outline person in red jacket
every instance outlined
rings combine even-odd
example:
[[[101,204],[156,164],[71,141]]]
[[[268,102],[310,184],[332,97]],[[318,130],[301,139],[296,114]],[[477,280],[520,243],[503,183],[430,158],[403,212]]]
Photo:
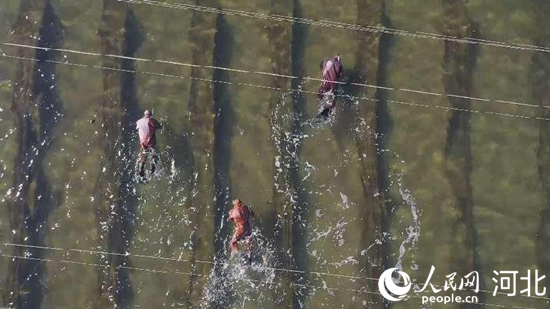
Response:
[[[155,137],[156,130],[161,128],[160,124],[157,120],[152,117],[152,113],[147,109],[144,113],[144,117],[140,119],[136,122],[136,128],[138,131],[140,143],[141,151],[141,157],[139,171],[139,176],[144,178],[145,174],[144,169],[146,163],[147,157],[147,152],[153,152],[153,162],[151,168],[151,173],[154,173],[156,168],[156,164],[158,160],[158,156],[155,154],[156,140],[156,135]]]
[[[329,106],[320,106],[323,108],[317,117],[321,117],[327,118],[335,107],[336,105],[336,97],[335,92],[337,85],[337,81],[342,77],[343,73],[343,67],[341,63],[341,57],[337,54],[329,60],[323,60],[320,65],[322,72],[322,81],[317,95],[319,104],[323,103],[325,97],[328,93],[332,93],[333,97],[332,101],[330,102]]]
[[[247,206],[243,204],[241,200],[235,199],[233,202],[233,207],[229,213],[228,221],[233,221],[235,225],[235,231],[230,243],[230,245],[232,252],[238,252],[239,248],[238,244],[241,240],[245,240],[247,243],[248,252],[250,257],[251,249],[251,245],[252,233],[250,222],[251,217],[254,216],[254,212]]]

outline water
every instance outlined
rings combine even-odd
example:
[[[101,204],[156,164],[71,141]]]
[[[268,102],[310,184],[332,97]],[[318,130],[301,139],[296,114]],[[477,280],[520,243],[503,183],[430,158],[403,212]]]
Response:
[[[447,274],[457,271],[460,277],[474,270],[480,272],[482,290],[476,306],[446,305],[450,308],[508,306],[546,309],[548,298],[493,296],[493,270],[517,270],[522,275],[536,269],[550,277],[548,258],[548,148],[547,108],[537,108],[548,95],[548,5],[543,1],[347,1],[335,3],[304,0],[268,2],[203,1],[199,2],[12,0],[0,4],[0,42],[28,46],[0,45],[0,170],[1,306],[20,308],[283,308],[441,308],[443,304],[422,305],[420,296],[434,294],[410,292],[408,300],[391,304],[381,299],[377,281],[383,270],[396,266],[411,276],[414,285],[422,285],[434,264],[434,284],[443,285]],[[157,135],[161,162],[158,176],[145,185],[135,182],[135,163],[139,155],[134,123],[147,107],[165,126]],[[320,61],[336,52],[342,56],[347,84],[340,86],[336,111],[326,123],[314,123]],[[252,263],[248,266],[228,251],[233,227],[225,221],[233,198],[241,199],[255,210]],[[442,39],[441,35],[466,38],[467,42]],[[204,11],[205,6],[234,11]]]

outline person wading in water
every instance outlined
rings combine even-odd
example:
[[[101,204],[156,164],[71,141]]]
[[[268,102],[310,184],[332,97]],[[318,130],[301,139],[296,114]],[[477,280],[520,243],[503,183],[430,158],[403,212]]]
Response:
[[[138,173],[142,180],[145,176],[145,172],[144,170],[147,159],[148,154],[152,152],[153,160],[151,167],[151,173],[154,174],[156,170],[156,165],[158,162],[158,156],[156,153],[156,137],[155,135],[156,131],[162,127],[158,121],[152,117],[152,113],[147,109],[144,113],[144,117],[140,119],[136,122],[136,128],[138,131],[140,143],[141,152],[141,156]]]
[[[230,243],[230,247],[233,253],[239,252],[239,242],[244,240],[247,244],[248,262],[250,263],[251,256],[252,242],[252,232],[250,222],[251,217],[254,216],[254,212],[246,205],[243,204],[241,200],[235,199],[233,202],[233,207],[229,213],[228,221],[233,221],[235,225],[235,231]]]
[[[327,119],[330,115],[334,109],[336,105],[336,96],[335,91],[338,83],[336,83],[342,76],[344,71],[343,66],[341,63],[341,57],[337,54],[329,60],[324,60],[320,63],[320,67],[322,72],[322,81],[317,94],[319,104],[321,105],[322,110],[317,116],[317,118]],[[323,104],[327,95],[332,95],[332,101],[327,105],[323,106]]]

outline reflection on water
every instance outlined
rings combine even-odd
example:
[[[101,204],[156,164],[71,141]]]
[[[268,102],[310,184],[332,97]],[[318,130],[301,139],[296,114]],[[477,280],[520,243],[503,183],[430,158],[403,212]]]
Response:
[[[539,269],[550,277],[546,242],[548,235],[548,83],[550,70],[548,24],[549,4],[542,1],[490,3],[479,1],[345,1],[334,4],[297,0],[248,3],[220,0],[188,2],[20,0],[0,4],[1,43],[0,86],[0,175],[4,209],[0,218],[2,306],[17,308],[356,308],[418,308],[425,293],[411,293],[406,301],[390,304],[379,293],[377,280],[385,269],[396,266],[410,275],[415,285],[423,284],[433,264],[437,270],[432,282],[444,284],[446,274],[478,271],[482,280],[478,303],[450,307],[518,306],[524,308],[544,308],[547,298],[491,296],[493,270]],[[161,164],[160,174],[145,185],[134,181],[138,149],[134,123],[146,107],[164,124],[158,135]],[[342,55],[345,73],[336,112],[327,123],[314,123],[320,61],[337,52]],[[228,243],[234,228],[226,222],[231,200],[238,197],[255,209],[252,264],[229,252]]]

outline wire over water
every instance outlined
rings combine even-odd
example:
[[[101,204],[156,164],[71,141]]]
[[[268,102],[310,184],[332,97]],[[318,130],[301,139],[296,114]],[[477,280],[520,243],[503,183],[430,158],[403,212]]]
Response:
[[[185,79],[224,84],[244,86],[277,91],[289,91],[313,95],[317,95],[317,92],[303,90],[301,89],[290,89],[253,84],[248,83],[232,82],[223,81],[204,78],[190,77],[152,72],[116,68],[94,65],[81,64],[62,61],[48,60],[43,60],[32,58],[14,56],[3,54],[1,56],[5,58],[15,59],[38,62],[42,61],[46,62],[85,68],[90,68],[115,71],[126,73],[151,75],[177,79]],[[350,96],[346,95],[345,97],[366,101],[380,102],[384,102],[402,105],[417,107],[442,109],[449,111],[470,112],[468,113],[493,115],[523,119],[550,121],[550,118],[540,117],[534,117],[514,114],[466,109],[444,106],[417,103],[385,99],[374,99],[363,97]],[[341,95],[336,96],[341,97]]]
[[[42,246],[26,245],[10,243],[4,243],[4,246],[20,247],[25,248],[32,248],[57,251],[69,251],[82,253],[110,255],[152,259],[176,262],[184,262],[215,265],[224,265],[224,263],[202,260],[190,260],[178,258],[161,257],[126,253],[128,254],[92,250],[69,248],[70,249],[63,248]],[[378,281],[378,278],[373,278],[345,275],[314,271],[305,271],[290,269],[260,266],[260,268],[284,272],[307,274],[330,276],[334,277],[358,280],[369,280]]]
[[[331,291],[349,291],[353,292],[380,295],[382,293],[367,290],[365,289],[348,289],[334,288],[326,286],[318,286],[306,284],[300,284],[292,282],[285,283],[272,281],[267,282],[265,281],[253,279],[246,279],[255,282],[270,284],[283,285],[287,284],[291,286],[296,286],[306,288],[317,289]],[[0,256],[5,258],[31,260],[42,262],[59,263],[94,267],[99,268],[106,268],[113,267],[110,265],[105,265],[94,263],[81,262],[68,260],[57,260],[42,258],[36,258],[24,256],[0,254]],[[185,272],[160,270],[154,269],[133,267],[129,266],[119,265],[114,268],[120,269],[124,269],[147,272],[153,274],[170,274],[192,276],[207,277],[207,275],[202,274]],[[472,304],[478,304],[492,307],[505,308],[536,309],[531,307],[505,306],[505,305],[485,303],[477,303],[473,302]],[[420,298],[423,296],[415,295],[410,295],[407,297]]]
[[[353,24],[324,20],[318,20],[273,14],[268,15],[256,12],[228,9],[222,9],[197,5],[178,3],[169,3],[150,0],[117,0],[120,2],[149,5],[168,8],[186,10],[192,10],[210,13],[247,17],[266,20],[277,21],[275,22],[283,21],[317,26],[338,28],[349,30],[376,33],[382,33],[390,35],[398,35],[416,38],[430,39],[470,44],[482,45],[513,49],[550,53],[550,47],[516,43],[511,43],[467,37],[463,38],[453,36],[434,33],[422,32],[413,32],[405,30],[374,26],[362,26]]]
[[[45,250],[60,251],[69,251],[83,253],[102,255],[107,255],[122,256],[138,258],[143,258],[175,262],[184,262],[215,265],[221,266],[226,264],[212,261],[200,260],[190,260],[178,258],[161,257],[127,253],[118,253],[85,249],[65,248],[42,246],[18,244],[12,243],[2,243],[5,246],[41,249]],[[285,272],[305,274],[311,274],[319,276],[326,276],[349,279],[352,280],[362,280],[379,281],[379,278],[365,277],[346,275],[325,272],[313,271],[304,271],[292,269],[269,267],[260,266],[259,268]],[[534,296],[518,295],[522,297],[550,301],[550,298],[546,297]],[[493,293],[492,291],[486,290],[479,290],[479,292],[488,293]],[[202,276],[206,276],[208,275],[203,275],[187,273],[182,273],[182,274]],[[496,293],[500,295],[507,295],[507,293],[501,292]],[[435,287],[443,287],[438,285],[432,285]]]
[[[255,71],[223,67],[205,65],[201,65],[172,61],[151,59],[135,57],[131,57],[111,54],[105,54],[83,51],[42,47],[21,44],[9,43],[4,42],[0,44],[7,46],[49,51],[55,51],[93,56],[99,56],[108,57],[131,60],[143,62],[161,63],[180,66],[222,70],[246,74],[256,74],[293,79],[298,79],[298,76],[276,74],[268,72]],[[511,105],[523,106],[533,108],[550,108],[550,106],[525,103],[507,100],[493,99],[474,97],[452,94],[445,94],[433,92],[412,89],[387,87],[362,83],[336,81],[332,81],[310,77],[306,78],[313,81],[336,83],[334,84],[349,85],[377,89],[392,91],[399,91],[434,96],[444,96],[454,98],[460,98],[483,102],[490,102]]]

